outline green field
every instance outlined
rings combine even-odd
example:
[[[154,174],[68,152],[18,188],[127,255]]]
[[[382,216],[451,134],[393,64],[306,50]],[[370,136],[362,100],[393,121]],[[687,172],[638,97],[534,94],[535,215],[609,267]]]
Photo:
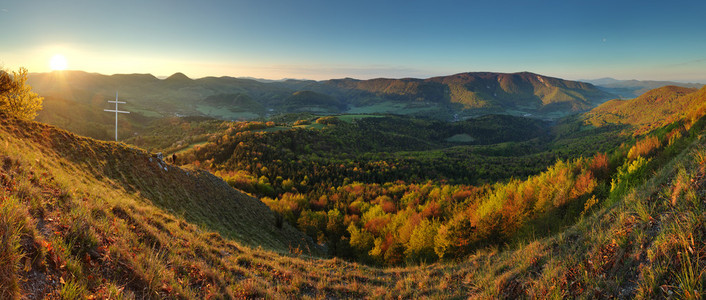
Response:
[[[205,115],[222,119],[229,120],[251,120],[256,119],[260,117],[259,115],[251,112],[234,112],[229,109],[225,107],[216,107],[205,105],[196,104],[196,110],[201,113]]]
[[[431,107],[414,107],[407,104],[398,102],[387,101],[376,104],[368,106],[352,107],[346,113],[353,114],[360,114],[383,113],[406,114],[412,114],[417,113],[422,111],[438,109]]]
[[[467,134],[456,134],[446,139],[446,141],[456,143],[470,143],[475,141],[476,139],[471,136]]]
[[[208,141],[204,141],[202,142],[194,143],[189,145],[186,147],[175,152],[176,154],[180,154],[188,151],[196,147],[196,146],[200,146],[204,145],[209,142]],[[174,153],[169,153],[165,155],[168,156]]]
[[[377,118],[384,117],[381,115],[361,114],[346,114],[344,115],[336,116],[339,120],[350,123],[354,121],[354,120],[358,120],[366,118]]]

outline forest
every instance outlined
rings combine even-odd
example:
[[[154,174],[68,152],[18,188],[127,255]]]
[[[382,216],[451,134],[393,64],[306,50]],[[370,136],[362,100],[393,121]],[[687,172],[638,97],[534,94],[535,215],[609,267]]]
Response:
[[[546,235],[572,224],[614,190],[614,176],[627,159],[635,165],[625,174],[632,174],[671,139],[665,135],[637,138],[624,134],[625,125],[595,127],[577,118],[567,118],[554,123],[533,119],[501,115],[494,115],[452,123],[402,116],[355,116],[343,115],[303,119],[282,118],[277,122],[232,122],[210,123],[211,133],[204,129],[202,143],[177,153],[179,164],[192,164],[211,171],[232,186],[259,198],[277,213],[277,225],[288,222],[328,249],[329,255],[374,265],[411,265],[458,258],[486,245],[502,245],[527,238]]]

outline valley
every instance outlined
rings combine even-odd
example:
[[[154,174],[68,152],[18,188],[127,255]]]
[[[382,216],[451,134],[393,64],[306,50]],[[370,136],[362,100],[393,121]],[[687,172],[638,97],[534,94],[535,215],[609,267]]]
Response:
[[[274,82],[283,90],[310,88],[292,93],[276,113],[260,97],[278,97],[273,94],[254,93],[262,84],[250,79],[249,94],[234,94],[226,88],[191,105],[187,100],[134,101],[121,129],[132,133],[117,143],[86,138],[52,126],[3,115],[0,131],[3,163],[0,220],[4,242],[0,257],[15,267],[1,279],[31,298],[79,295],[103,298],[248,298],[481,297],[485,298],[564,297],[656,297],[675,294],[686,298],[703,293],[703,276],[689,271],[704,269],[703,196],[706,90],[671,86],[651,90],[632,100],[597,100],[607,95],[589,86],[530,74],[470,73],[424,80],[337,80],[325,82]],[[76,132],[110,140],[110,116],[97,113],[114,79],[124,80],[134,93],[164,84],[193,97],[207,94],[181,73],[162,80],[149,77],[83,75],[86,79],[57,90],[46,91],[45,110],[39,117]],[[497,81],[503,90],[514,90],[500,103],[463,89],[444,99],[439,86]],[[257,114],[257,120],[237,121],[219,119],[215,109]],[[459,115],[456,121],[430,113],[429,107]],[[537,83],[559,86],[552,92],[530,87]],[[380,109],[392,98],[395,115]],[[177,161],[162,160],[156,153],[175,154]],[[155,108],[170,102],[166,115]],[[421,110],[403,110],[418,104]],[[577,89],[591,90],[584,96]]]
[[[706,1],[688,0],[667,4],[655,1],[178,1],[32,1],[4,1],[0,7],[0,262],[0,300],[325,299],[706,299],[706,38]]]
[[[118,74],[109,76],[78,71],[57,71],[52,73],[32,74],[28,82],[35,90],[44,96],[46,109],[40,113],[38,120],[59,126],[68,130],[99,139],[110,139],[109,116],[102,113],[108,99],[114,98],[116,91],[126,103],[125,108],[133,113],[125,116],[127,136],[143,134],[142,129],[153,121],[172,116],[199,116],[232,121],[258,120],[265,121],[274,116],[289,113],[309,113],[323,115],[348,114],[390,114],[414,116],[447,121],[460,120],[490,114],[507,114],[549,119],[555,119],[589,109],[615,96],[586,83],[564,80],[526,72],[509,74],[499,73],[467,73],[424,79],[384,79],[358,80],[349,78],[321,81],[294,80],[274,81],[261,81],[228,77],[210,77],[191,79],[179,72],[163,80],[148,74]],[[73,110],[65,111],[70,106]]]

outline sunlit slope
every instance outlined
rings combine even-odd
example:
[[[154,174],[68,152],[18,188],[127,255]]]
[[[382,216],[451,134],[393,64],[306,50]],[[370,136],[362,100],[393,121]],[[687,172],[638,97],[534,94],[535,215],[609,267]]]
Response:
[[[608,124],[624,124],[631,125],[636,134],[642,134],[675,121],[685,118],[693,120],[700,115],[699,110],[703,109],[706,92],[706,88],[699,89],[673,86],[666,86],[649,91],[634,99],[626,100],[611,100],[585,114],[586,123],[596,126],[602,126]]]
[[[156,206],[178,216],[182,216],[185,220],[219,232],[225,236],[250,245],[259,245],[276,250],[288,250],[290,246],[295,247],[303,241],[302,235],[286,226],[282,229],[276,228],[275,215],[260,201],[230,188],[225,182],[207,172],[197,170],[181,169],[158,159],[155,154],[150,154],[140,149],[120,144],[99,141],[78,136],[51,126],[33,122],[25,122],[3,117],[0,129],[7,148],[12,149],[12,145],[25,145],[28,149],[21,150],[25,156],[37,156],[41,164],[47,164],[47,169],[41,172],[66,172],[67,185],[85,184],[92,189],[107,189],[138,202]]]
[[[245,235],[256,235],[248,242],[282,247],[289,236],[300,236],[283,225],[285,234],[276,236],[276,220],[257,204],[238,206],[243,212],[227,210],[234,203],[250,203],[247,197],[218,201],[218,195],[231,193],[214,191],[225,184],[199,172],[182,170],[163,164],[141,150],[82,138],[46,125],[18,121],[2,116],[0,120],[0,242],[0,260],[5,267],[0,270],[0,298],[19,296],[30,298],[58,297],[137,298],[185,298],[189,299],[259,297],[281,298],[420,297],[540,298],[585,297],[699,298],[704,292],[704,269],[706,265],[705,194],[706,158],[703,120],[689,124],[690,129],[678,140],[666,142],[644,162],[626,161],[615,176],[617,184],[628,182],[628,188],[611,199],[597,199],[576,224],[558,234],[546,238],[499,247],[482,248],[457,261],[418,267],[380,269],[334,260],[300,258],[248,247],[224,237],[242,238],[238,230],[218,222],[244,220],[257,229],[245,229]],[[179,206],[171,201],[174,195],[187,195],[203,203],[180,199]],[[306,252],[308,247],[291,248],[292,254]]]
[[[706,174],[706,140],[703,135],[703,124],[692,126],[692,133],[654,158],[642,176],[634,177],[633,190],[613,203],[589,212],[575,225],[555,236],[501,248],[493,247],[482,249],[459,261],[418,267],[379,269],[337,260],[307,259],[246,247],[189,223],[178,216],[151,204],[136,183],[130,188],[130,172],[120,172],[98,160],[105,151],[133,159],[114,163],[133,165],[138,169],[154,168],[150,176],[161,177],[147,157],[137,155],[141,151],[87,140],[38,124],[3,119],[0,128],[0,198],[0,236],[0,259],[5,267],[0,271],[0,297],[21,296],[29,298],[66,297],[181,299],[263,297],[278,298],[447,297],[462,298],[470,297],[489,298],[636,297],[655,298],[664,297],[697,298],[705,292],[703,270],[706,266],[705,196]],[[104,169],[103,177],[84,176]],[[168,166],[166,173],[178,171]]]

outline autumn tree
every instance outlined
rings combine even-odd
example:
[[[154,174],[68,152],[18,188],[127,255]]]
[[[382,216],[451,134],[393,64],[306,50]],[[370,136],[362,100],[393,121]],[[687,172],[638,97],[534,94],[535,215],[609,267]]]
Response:
[[[406,257],[411,261],[430,262],[436,261],[438,257],[434,250],[435,244],[435,238],[439,228],[439,224],[425,219],[416,227],[411,236],[405,252]]]
[[[0,110],[4,111],[16,117],[27,120],[31,120],[35,118],[39,110],[41,110],[43,98],[32,92],[31,87],[27,84],[28,76],[28,72],[26,68],[21,68],[17,71],[12,71],[12,75],[4,71],[0,70]]]

